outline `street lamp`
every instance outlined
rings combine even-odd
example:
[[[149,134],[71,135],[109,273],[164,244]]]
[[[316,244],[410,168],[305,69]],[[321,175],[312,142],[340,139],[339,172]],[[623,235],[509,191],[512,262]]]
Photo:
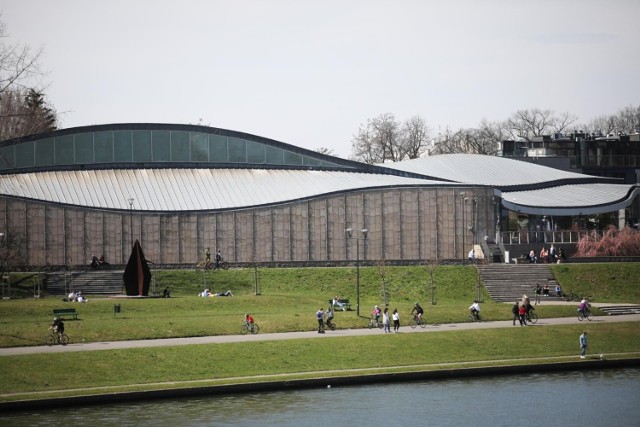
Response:
[[[359,269],[360,265],[359,250],[359,240],[366,240],[368,233],[368,229],[361,229],[362,236],[361,238],[353,234],[354,230],[351,228],[347,228],[346,231],[349,238],[356,239],[356,297],[356,308],[357,316],[361,315],[359,310],[360,306],[360,274]]]
[[[462,204],[462,255],[463,265],[465,265],[465,258],[466,254],[465,239],[466,224],[465,217],[465,208],[467,199],[464,192],[461,192],[460,194],[462,201],[461,206]]]
[[[133,208],[134,198],[129,198],[128,201],[130,208],[130,231],[132,246],[132,248],[134,244],[133,231],[133,225],[132,214]]]

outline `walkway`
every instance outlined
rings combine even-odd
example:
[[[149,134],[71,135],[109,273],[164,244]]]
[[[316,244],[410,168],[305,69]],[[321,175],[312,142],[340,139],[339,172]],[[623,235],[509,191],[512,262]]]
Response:
[[[277,340],[306,339],[325,339],[331,337],[379,335],[383,333],[381,329],[339,329],[335,331],[329,331],[325,334],[319,334],[315,331],[279,333],[269,333],[254,335],[229,335],[163,339],[122,341],[87,343],[76,343],[65,346],[44,346],[4,348],[0,349],[0,356],[88,351],[174,346],[206,344],[217,344]],[[425,329],[417,328],[413,329],[408,326],[401,327],[400,333],[427,333],[477,329],[513,328],[512,320],[492,321],[473,323],[429,324]],[[576,317],[541,319],[533,327],[537,327],[553,325],[575,325],[580,324],[586,326],[605,322],[610,323],[635,321],[640,322],[640,313],[614,316],[596,316],[591,322],[585,321],[579,322]]]

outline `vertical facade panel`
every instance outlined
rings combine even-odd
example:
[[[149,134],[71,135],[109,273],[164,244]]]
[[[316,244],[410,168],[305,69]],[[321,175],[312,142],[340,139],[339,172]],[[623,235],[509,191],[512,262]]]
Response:
[[[382,208],[382,212],[384,219],[384,231],[383,238],[385,243],[383,257],[387,260],[397,260],[401,259],[401,242],[400,199],[400,191],[386,191],[383,193]]]

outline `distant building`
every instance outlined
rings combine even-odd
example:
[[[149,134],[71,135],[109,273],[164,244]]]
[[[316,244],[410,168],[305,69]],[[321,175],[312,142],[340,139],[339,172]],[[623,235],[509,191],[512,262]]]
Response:
[[[519,141],[507,140],[502,142],[499,150],[498,155],[558,169],[593,176],[615,178],[626,184],[635,184],[640,183],[640,132],[629,135],[623,134],[592,134],[581,132],[576,132],[568,134],[558,134],[535,137],[530,141]],[[628,209],[624,221],[637,227],[640,210],[640,200],[636,200]]]
[[[233,263],[300,264],[332,265],[356,259],[402,263],[453,259],[466,260],[468,251],[485,241],[498,239],[522,216],[549,217],[552,231],[558,223],[557,218],[624,212],[640,190],[640,186],[612,178],[588,176],[495,156],[471,155],[442,155],[377,166],[341,159],[259,136],[204,126],[142,123],[101,125],[72,128],[0,142],[0,233],[11,233],[23,237],[26,266],[73,266],[88,264],[92,253],[103,254],[110,264],[125,264],[135,240],[140,240],[146,258],[157,264],[189,266],[201,260],[207,247],[219,249],[226,260]]]

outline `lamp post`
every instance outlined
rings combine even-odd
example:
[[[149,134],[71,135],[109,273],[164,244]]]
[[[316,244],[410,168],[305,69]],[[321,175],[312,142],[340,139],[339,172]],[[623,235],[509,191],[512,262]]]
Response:
[[[130,208],[130,231],[132,246],[132,248],[134,244],[133,231],[133,227],[132,214],[133,208],[134,198],[129,198],[128,201]]]
[[[359,250],[359,240],[366,240],[368,232],[367,228],[361,230],[362,236],[361,238],[353,234],[353,228],[347,228],[346,231],[349,238],[356,239],[356,312],[358,317],[360,314],[359,307],[360,309],[360,274],[359,269],[360,265]]]
[[[462,214],[462,255],[463,265],[465,265],[465,258],[466,254],[465,239],[466,224],[465,217],[465,208],[467,199],[464,192],[461,192],[460,195],[461,196]]]

